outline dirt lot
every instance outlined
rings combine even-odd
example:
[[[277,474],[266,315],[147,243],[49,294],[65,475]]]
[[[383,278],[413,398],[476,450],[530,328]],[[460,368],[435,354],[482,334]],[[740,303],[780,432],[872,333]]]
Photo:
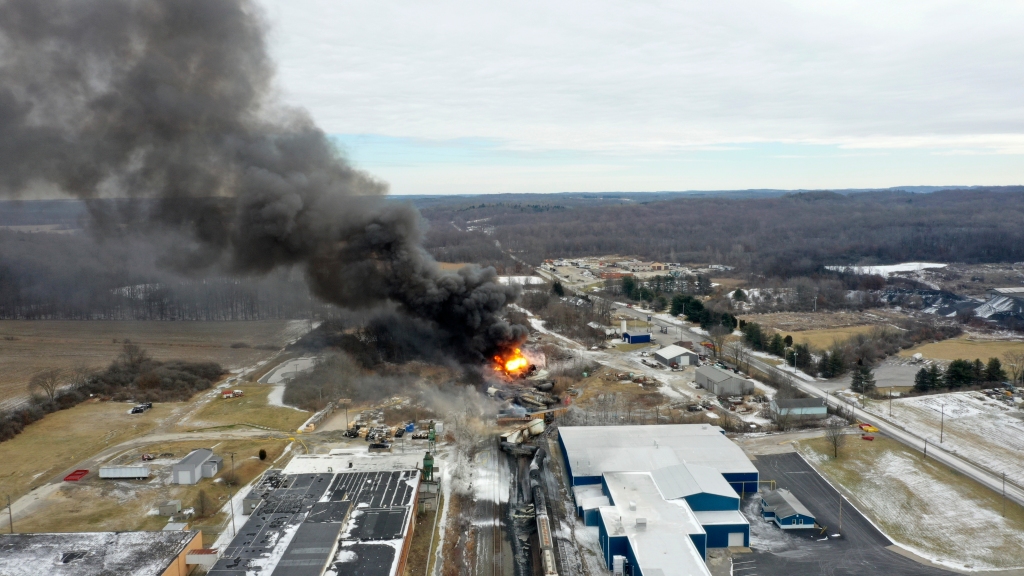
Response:
[[[128,415],[131,404],[108,402],[89,402],[70,409],[47,415],[44,419],[28,426],[23,433],[12,439],[0,444],[0,494],[9,494],[14,499],[68,469],[83,459],[105,448],[145,434],[154,428],[180,404],[168,403],[155,405],[153,409],[141,415]]]
[[[952,264],[944,268],[925,271],[923,276],[927,281],[935,284],[942,289],[969,296],[984,297],[988,289],[999,287],[1010,287],[1024,285],[1024,271],[1020,264],[996,264],[971,265]]]
[[[1024,509],[1008,502],[1002,515],[1003,503],[999,495],[931,460],[926,460],[893,440],[880,437],[873,442],[862,441],[856,436],[850,436],[837,459],[831,458],[831,448],[823,438],[804,440],[798,443],[799,450],[813,465],[833,482],[841,485],[855,497],[858,509],[867,515],[893,540],[926,558],[960,569],[984,570],[1018,568],[1024,565],[1024,551],[1019,544],[1020,533],[1024,533]]]
[[[0,326],[0,407],[4,400],[26,396],[27,383],[33,374],[48,368],[70,368],[80,363],[93,368],[104,368],[118,355],[125,337],[141,344],[152,357],[159,359],[181,359],[193,361],[216,361],[229,370],[247,366],[267,356],[306,330],[307,326],[301,321],[211,322],[156,322],[84,321],[1,321]],[[231,348],[237,342],[249,347]]]
[[[244,391],[244,396],[239,398],[215,398],[184,423],[184,429],[195,430],[206,428],[234,426],[248,426],[263,427],[286,432],[293,432],[310,416],[309,412],[286,407],[268,405],[268,395],[275,389],[271,385],[245,385],[233,388]]]
[[[967,334],[959,337],[938,342],[921,345],[900,352],[899,356],[908,357],[920,352],[925,358],[940,360],[969,359],[971,360],[979,358],[985,361],[993,356],[1001,358],[1004,353],[1011,351],[1024,351],[1024,341],[981,339],[973,338]]]
[[[45,507],[26,519],[16,522],[19,531],[66,531],[159,530],[167,523],[167,518],[155,514],[158,503],[170,499],[180,499],[184,508],[194,506],[201,490],[218,510],[224,505],[232,491],[221,479],[231,471],[229,452],[235,452],[235,470],[242,486],[268,468],[289,443],[281,440],[246,439],[217,442],[178,442],[147,446],[145,450],[155,453],[173,453],[174,457],[154,461],[151,466],[153,473],[149,480],[104,480],[92,475],[77,484],[67,483],[48,499]],[[169,482],[170,466],[194,448],[210,447],[225,460],[221,473],[215,479],[205,479],[195,486],[174,485]],[[228,519],[226,515],[211,513],[208,517],[194,520],[191,527],[203,530],[205,544],[212,544]],[[268,457],[264,462],[257,458],[259,448],[267,449]]]

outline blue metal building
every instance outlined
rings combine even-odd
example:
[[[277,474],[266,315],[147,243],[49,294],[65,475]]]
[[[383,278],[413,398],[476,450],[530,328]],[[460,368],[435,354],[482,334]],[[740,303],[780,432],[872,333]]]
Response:
[[[761,508],[762,518],[769,522],[773,522],[784,530],[814,528],[816,520],[809,510],[788,490],[781,489],[765,492],[761,499]]]

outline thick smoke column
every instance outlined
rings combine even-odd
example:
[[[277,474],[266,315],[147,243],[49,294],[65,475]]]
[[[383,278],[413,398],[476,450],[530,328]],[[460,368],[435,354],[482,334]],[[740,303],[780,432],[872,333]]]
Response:
[[[49,185],[82,199],[128,196],[153,199],[144,224],[152,230],[178,232],[183,240],[168,256],[177,268],[194,271],[218,265],[238,274],[261,274],[280,266],[304,266],[311,290],[321,298],[350,309],[394,302],[401,311],[434,327],[439,345],[466,360],[480,360],[525,338],[525,327],[507,324],[499,314],[518,294],[517,287],[499,285],[493,270],[470,266],[456,273],[444,273],[422,247],[420,216],[412,206],[384,200],[386,185],[349,166],[304,111],[282,106],[271,99],[273,71],[265,43],[265,26],[258,9],[247,0],[10,0],[0,2],[0,193],[11,198],[34,186]]]

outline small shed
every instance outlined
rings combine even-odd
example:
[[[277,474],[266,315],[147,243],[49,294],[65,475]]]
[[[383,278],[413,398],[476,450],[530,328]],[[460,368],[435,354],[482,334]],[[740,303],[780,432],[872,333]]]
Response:
[[[753,393],[754,385],[751,381],[715,366],[704,366],[696,370],[695,380],[696,384],[717,396],[739,396]]]
[[[211,450],[207,449],[196,449],[191,452],[184,458],[176,464],[172,466],[172,482],[176,484],[182,484],[193,485],[198,483],[204,476],[203,464],[214,456]]]
[[[680,366],[693,365],[697,364],[698,359],[698,355],[692,351],[676,345],[672,345],[661,349],[655,353],[655,357],[658,361],[667,366]]]
[[[651,334],[647,333],[633,333],[623,332],[622,337],[623,341],[629,344],[647,343],[651,343]]]
[[[811,513],[789,490],[781,488],[773,491],[768,491],[763,494],[761,500],[761,508],[762,518],[769,522],[773,522],[784,530],[813,528],[815,524],[815,518]]]
[[[164,516],[172,516],[181,511],[181,500],[170,500],[160,503],[158,507],[159,515]]]
[[[203,478],[212,478],[223,468],[223,458],[217,455],[213,455],[203,463],[201,467]]]
[[[772,415],[776,420],[780,418],[788,418],[794,420],[809,420],[822,419],[827,417],[827,407],[824,399],[816,398],[793,398],[789,399],[772,399],[770,406]]]

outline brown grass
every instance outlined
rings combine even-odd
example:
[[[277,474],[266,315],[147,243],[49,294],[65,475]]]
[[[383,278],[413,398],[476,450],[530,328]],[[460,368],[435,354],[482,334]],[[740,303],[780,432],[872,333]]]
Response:
[[[471,263],[458,263],[438,262],[440,268],[445,271],[456,271],[460,269],[465,266],[469,265]]]
[[[152,410],[140,415],[129,415],[130,404],[109,402],[88,402],[76,407],[47,415],[43,420],[31,424],[18,436],[0,444],[0,494],[9,494],[15,498],[44,483],[78,463],[108,447],[143,435],[154,428],[180,404],[157,404]]]
[[[170,499],[181,499],[183,508],[192,507],[202,489],[218,507],[225,505],[230,494],[266,470],[281,453],[287,443],[280,440],[226,440],[218,444],[206,442],[181,442],[147,446],[145,450],[156,453],[170,452],[182,457],[193,448],[215,446],[215,453],[225,458],[225,465],[219,476],[229,474],[231,470],[229,452],[236,452],[235,470],[239,478],[239,485],[233,488],[207,478],[195,486],[165,485],[155,475],[145,481],[111,481],[92,476],[74,485],[65,485],[45,502],[46,506],[26,519],[16,522],[16,528],[23,532],[75,531],[160,530],[167,522],[168,518],[147,514],[161,502]],[[193,520],[190,527],[203,530],[205,546],[211,544],[231,521],[226,513]],[[264,462],[255,458],[260,447],[267,450],[268,457]],[[236,527],[240,527],[246,518],[236,517]]]
[[[782,331],[783,335],[791,335],[795,343],[808,344],[815,348],[822,349],[829,349],[835,340],[843,341],[854,335],[870,332],[876,326],[868,325],[860,325],[841,328],[837,328],[816,330],[794,331],[790,332]]]
[[[194,416],[185,423],[184,427],[190,430],[212,427],[242,425],[254,425],[292,433],[312,414],[305,411],[269,405],[268,396],[273,389],[272,385],[241,385],[234,389],[243,390],[244,396],[240,398],[216,398],[209,402]]]
[[[938,342],[920,345],[900,352],[900,356],[908,357],[916,353],[920,353],[926,358],[939,360],[972,359],[979,358],[983,360],[993,357],[1001,358],[1004,353],[1012,351],[1024,352],[1024,342],[1018,341],[996,340],[977,340],[965,335],[959,337]]]
[[[226,322],[92,321],[5,321],[0,322],[0,401],[8,398],[25,396],[27,383],[33,374],[48,368],[70,368],[80,363],[95,369],[105,368],[119,353],[124,339],[128,338],[143,346],[153,358],[164,360],[174,359],[217,362],[230,369],[248,366],[274,353],[256,346],[280,347],[295,336],[287,321]],[[231,348],[232,343],[247,343],[250,348]]]

